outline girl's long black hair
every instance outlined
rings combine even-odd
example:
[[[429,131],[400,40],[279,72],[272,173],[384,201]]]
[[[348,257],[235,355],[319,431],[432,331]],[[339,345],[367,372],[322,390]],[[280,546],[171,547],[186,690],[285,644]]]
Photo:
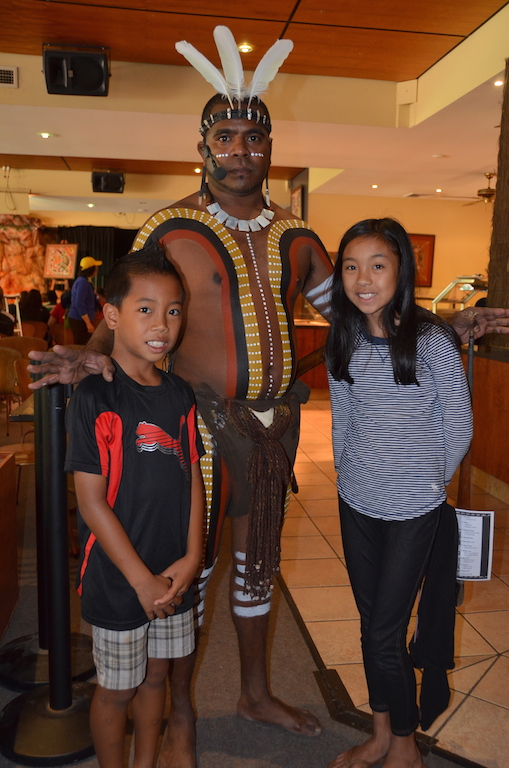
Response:
[[[376,238],[384,242],[399,259],[397,285],[394,295],[382,312],[381,321],[388,337],[395,382],[404,385],[419,384],[416,375],[417,338],[432,326],[440,326],[459,348],[459,340],[452,328],[435,315],[416,304],[414,295],[415,273],[415,260],[412,245],[404,228],[393,218],[363,220],[350,228],[341,239],[334,271],[331,298],[331,327],[326,346],[325,354],[327,366],[335,379],[354,383],[348,369],[352,355],[360,340],[363,330],[369,335],[367,316],[346,297],[342,277],[342,265],[344,250],[356,238]]]

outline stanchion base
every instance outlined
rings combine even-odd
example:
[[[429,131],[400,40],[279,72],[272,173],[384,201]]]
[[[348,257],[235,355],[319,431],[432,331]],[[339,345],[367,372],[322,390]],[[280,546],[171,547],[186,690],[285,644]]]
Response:
[[[48,685],[49,681],[48,652],[40,649],[38,645],[38,634],[33,634],[18,638],[8,643],[0,649],[0,683],[4,686],[15,690],[26,691],[38,686]],[[92,654],[92,637],[78,633],[71,633],[71,652],[72,674],[74,681],[82,681],[90,679],[95,673],[95,669]]]
[[[49,686],[39,688],[26,692],[9,703],[0,713],[0,752],[13,762],[28,766],[51,766],[64,765],[86,759],[94,754],[89,724],[89,709],[95,685],[84,682],[79,682],[72,685],[72,704],[68,709],[60,711],[51,710],[49,706]]]

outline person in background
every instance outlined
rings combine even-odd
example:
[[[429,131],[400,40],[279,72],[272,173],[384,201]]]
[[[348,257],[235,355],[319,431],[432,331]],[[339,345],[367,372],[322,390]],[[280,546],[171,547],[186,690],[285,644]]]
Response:
[[[31,321],[47,323],[50,315],[49,310],[43,306],[41,294],[37,289],[31,289],[28,293],[22,292],[19,306],[20,310],[21,320],[24,322],[29,322]]]
[[[79,274],[73,285],[71,295],[71,305],[68,315],[69,323],[76,344],[86,345],[95,329],[93,323],[97,312],[100,308],[91,280],[97,272],[98,266],[102,265],[102,261],[96,260],[92,257],[86,256],[81,259]]]

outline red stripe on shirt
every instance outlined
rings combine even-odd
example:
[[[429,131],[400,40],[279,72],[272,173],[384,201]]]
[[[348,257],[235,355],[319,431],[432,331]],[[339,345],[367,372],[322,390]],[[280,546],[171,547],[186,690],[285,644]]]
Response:
[[[109,479],[106,499],[109,506],[113,509],[117,496],[123,469],[123,448],[122,437],[123,431],[121,418],[118,414],[111,412],[102,412],[95,421],[95,435],[100,458],[101,474]],[[80,582],[78,588],[78,594],[82,595],[82,584],[92,548],[96,540],[95,534],[90,533],[84,549],[84,555],[80,571]]]

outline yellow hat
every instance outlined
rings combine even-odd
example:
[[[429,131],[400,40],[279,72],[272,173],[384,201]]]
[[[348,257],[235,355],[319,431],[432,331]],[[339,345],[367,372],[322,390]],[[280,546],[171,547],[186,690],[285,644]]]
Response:
[[[88,269],[93,266],[100,266],[104,262],[96,260],[92,257],[86,256],[81,259],[80,263],[80,267],[83,271],[84,270]]]

